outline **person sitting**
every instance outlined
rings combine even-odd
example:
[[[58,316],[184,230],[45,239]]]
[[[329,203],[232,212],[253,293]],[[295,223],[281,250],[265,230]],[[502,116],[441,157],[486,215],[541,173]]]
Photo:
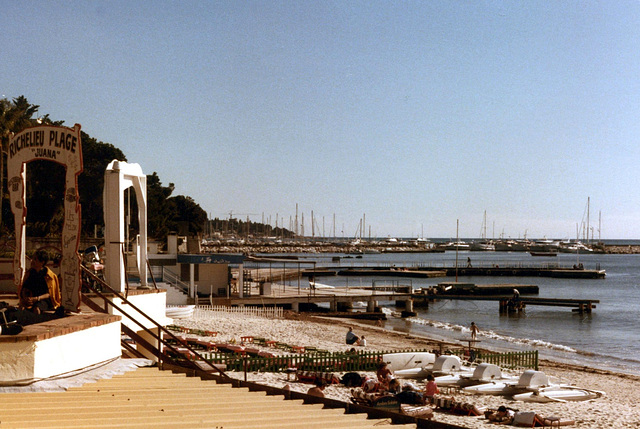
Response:
[[[365,377],[362,381],[362,391],[366,393],[372,393],[380,391],[381,387],[380,388],[380,383],[375,379],[369,377]]]
[[[433,403],[434,396],[440,392],[434,377],[432,374],[428,374],[426,378],[427,382],[425,386],[425,391],[424,393],[426,401],[430,403]]]
[[[346,335],[346,344],[351,345],[352,345],[356,344],[359,339],[359,338],[352,330],[350,327]]]
[[[319,397],[325,397],[324,392],[323,392],[326,386],[326,384],[324,380],[320,379],[316,379],[315,383],[315,387],[310,388],[307,393],[309,395]]]
[[[42,249],[38,249],[31,260],[31,266],[25,275],[23,281],[18,290],[19,302],[19,308],[29,310],[36,314],[40,314],[46,311],[57,309],[61,303],[60,289],[58,276],[46,266],[49,259],[48,253]]]
[[[515,413],[514,411],[504,406],[500,406],[495,412],[487,413],[486,417],[489,421],[502,424],[508,424],[512,423]]]
[[[367,342],[364,335],[357,341],[357,345],[363,347],[365,347],[367,344]]]
[[[393,379],[393,371],[389,368],[388,364],[384,362],[380,362],[377,370],[376,374],[378,381],[384,389],[387,389],[391,380]]]
[[[399,380],[395,378],[394,378],[389,381],[387,392],[394,395],[399,393],[402,391],[402,387]]]

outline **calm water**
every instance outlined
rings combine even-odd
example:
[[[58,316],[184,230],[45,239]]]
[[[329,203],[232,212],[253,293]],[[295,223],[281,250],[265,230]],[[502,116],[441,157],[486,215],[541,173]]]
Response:
[[[505,283],[534,284],[540,287],[539,297],[599,299],[600,303],[591,315],[579,315],[564,307],[528,306],[524,314],[517,316],[499,315],[498,302],[442,300],[431,304],[429,309],[416,309],[419,317],[408,319],[389,318],[385,324],[386,328],[450,340],[458,340],[469,337],[468,327],[472,320],[480,327],[482,346],[502,350],[520,350],[539,349],[541,357],[640,375],[640,331],[637,327],[637,319],[640,314],[640,255],[584,255],[560,254],[555,258],[533,257],[523,252],[458,252],[459,266],[464,266],[469,256],[474,265],[495,264],[502,266],[513,264],[525,265],[558,264],[570,266],[578,262],[583,263],[587,269],[603,268],[608,273],[605,279],[592,280],[558,279],[538,277],[459,277],[460,281],[482,284]],[[364,255],[360,258],[341,259],[340,266],[380,265],[419,266],[455,265],[456,252],[445,253],[427,254],[382,254]],[[322,283],[339,286],[347,284],[371,286],[372,281],[390,283],[390,278],[322,277],[315,280]],[[392,279],[418,288],[456,279],[448,277],[431,279]],[[330,255],[305,255],[320,266],[332,265]]]

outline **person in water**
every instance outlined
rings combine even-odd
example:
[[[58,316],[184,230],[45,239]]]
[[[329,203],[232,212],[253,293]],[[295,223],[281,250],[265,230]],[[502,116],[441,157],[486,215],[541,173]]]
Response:
[[[479,333],[479,329],[475,322],[471,322],[470,330],[471,332],[471,339],[476,341],[477,335]]]

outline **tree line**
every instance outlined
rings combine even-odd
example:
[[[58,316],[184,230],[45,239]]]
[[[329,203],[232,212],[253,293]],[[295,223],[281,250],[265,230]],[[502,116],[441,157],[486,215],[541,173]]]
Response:
[[[52,161],[37,160],[27,163],[27,236],[32,237],[60,236],[63,227],[64,207],[65,167]],[[187,235],[196,235],[202,232],[207,220],[207,214],[191,197],[180,195],[172,196],[175,187],[172,182],[167,186],[163,185],[157,173],[147,174],[148,236],[163,241],[170,231],[175,231]],[[112,160],[128,161],[123,152],[111,144],[100,141],[81,130],[83,165],[83,171],[78,178],[78,189],[82,213],[82,233],[84,237],[102,236],[103,216],[103,190],[105,169]],[[22,95],[11,100],[0,98],[0,211],[0,237],[12,236],[14,231],[14,220],[10,205],[6,174],[7,168],[7,149],[12,135],[30,127],[41,125],[63,126],[64,121],[54,121],[47,115],[37,116],[40,106],[32,104]],[[131,198],[131,232],[137,231],[137,209],[135,205],[135,198]]]

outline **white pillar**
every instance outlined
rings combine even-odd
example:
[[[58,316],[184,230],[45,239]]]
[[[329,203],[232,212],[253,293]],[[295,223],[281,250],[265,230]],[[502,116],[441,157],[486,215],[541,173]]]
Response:
[[[244,293],[243,289],[244,285],[243,272],[243,264],[239,264],[238,280],[237,284],[238,286],[239,298],[243,298],[244,297]]]

